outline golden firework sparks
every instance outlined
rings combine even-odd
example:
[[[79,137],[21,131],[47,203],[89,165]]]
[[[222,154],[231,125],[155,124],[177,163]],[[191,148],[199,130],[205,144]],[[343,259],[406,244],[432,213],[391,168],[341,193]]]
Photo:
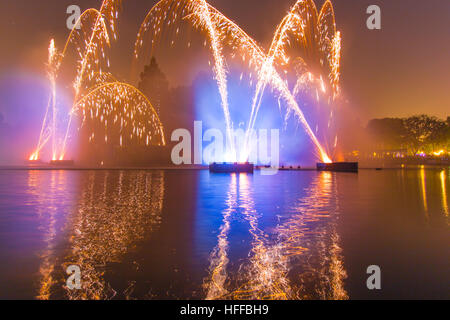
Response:
[[[148,53],[152,54],[159,44],[163,33],[167,28],[176,28],[178,35],[181,22],[189,21],[194,28],[204,32],[207,36],[215,63],[213,70],[219,87],[228,133],[233,128],[229,115],[226,87],[226,66],[223,51],[224,46],[231,48],[232,56],[240,55],[243,61],[248,63],[249,67],[255,70],[257,75],[256,90],[252,103],[251,113],[246,136],[246,142],[254,126],[265,87],[269,84],[275,89],[287,104],[289,112],[293,111],[316,147],[321,160],[325,162],[332,162],[310,127],[293,95],[288,88],[287,81],[280,76],[277,67],[286,65],[291,61],[286,49],[291,44],[290,35],[294,36],[295,42],[300,44],[305,50],[305,57],[302,61],[310,61],[313,57],[318,58],[322,65],[330,69],[328,77],[333,81],[331,85],[337,93],[339,76],[340,50],[340,35],[336,31],[333,11],[331,2],[327,1],[318,15],[313,1],[298,1],[293,7],[277,29],[267,56],[254,40],[233,22],[212,6],[206,4],[205,0],[161,0],[149,12],[139,30],[135,47],[135,58],[138,59]],[[327,89],[322,77],[317,77],[322,92]],[[248,156],[244,151],[244,158]]]
[[[80,29],[72,28],[62,52],[58,52],[53,39],[50,44],[47,70],[52,92],[44,119],[37,147],[31,156],[29,160],[39,160],[41,150],[52,138],[52,160],[61,160],[65,158],[71,124],[74,116],[82,116],[82,125],[91,128],[91,142],[97,134],[94,129],[93,121],[101,122],[104,126],[103,134],[105,143],[117,141],[111,137],[113,129],[119,130],[120,134],[118,140],[121,147],[131,140],[147,145],[165,145],[162,125],[152,105],[145,95],[136,88],[128,84],[118,82],[113,75],[106,71],[110,65],[106,51],[111,43],[111,37],[117,39],[116,33],[118,14],[121,4],[121,0],[104,0],[100,10],[91,8],[83,12],[75,25],[79,25]],[[60,67],[73,50],[78,56],[75,79],[73,83],[74,93],[73,103],[68,116],[68,121],[63,140],[59,139],[57,127],[57,104],[56,81]],[[88,122],[87,113],[92,115]]]

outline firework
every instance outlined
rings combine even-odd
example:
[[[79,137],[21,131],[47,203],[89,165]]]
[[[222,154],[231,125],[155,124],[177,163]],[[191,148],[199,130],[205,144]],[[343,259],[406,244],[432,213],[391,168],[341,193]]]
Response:
[[[312,1],[298,1],[278,27],[268,54],[263,51],[254,40],[233,22],[216,9],[202,0],[161,0],[149,12],[141,26],[135,46],[135,58],[138,59],[147,53],[153,54],[160,42],[164,31],[168,28],[175,28],[178,35],[180,22],[189,21],[192,26],[207,35],[215,63],[214,72],[222,99],[222,107],[224,111],[227,128],[227,132],[231,132],[233,125],[230,120],[226,88],[227,83],[225,58],[223,52],[224,47],[230,48],[234,55],[239,54],[258,75],[246,136],[244,150],[247,150],[248,138],[254,127],[263,94],[266,86],[270,84],[288,105],[288,112],[293,112],[297,117],[316,147],[320,158],[324,162],[332,162],[309,125],[295,98],[290,91],[286,80],[281,77],[277,69],[288,65],[290,60],[287,52],[290,42],[290,36],[294,36],[294,40],[303,50],[304,58],[299,57],[297,61],[301,60],[309,70],[315,70],[316,59],[324,69],[329,69],[328,76],[336,98],[338,90],[340,54],[340,35],[336,32],[333,9],[331,3],[327,0],[319,15]],[[322,77],[318,77],[322,90],[326,90]],[[245,161],[249,155],[243,152],[244,157],[240,160]],[[299,74],[297,78],[302,79],[303,74]],[[230,143],[234,140],[229,136]]]
[[[144,45],[146,36],[150,34],[151,40],[151,52],[155,48],[156,44],[160,41],[162,32],[166,23],[169,26],[176,25],[180,18],[183,20],[190,17],[205,30],[215,62],[213,69],[219,90],[225,120],[227,137],[230,144],[230,154],[234,154],[234,159],[227,159],[234,162],[236,151],[235,153],[234,141],[232,137],[233,126],[230,115],[228,101],[227,79],[225,61],[222,51],[223,42],[220,36],[220,31],[216,26],[214,9],[204,0],[191,1],[187,0],[176,1],[170,0],[163,0],[156,4],[149,12],[141,26],[137,39],[135,47],[135,55],[137,59],[140,51]]]
[[[134,87],[128,84],[119,82],[112,82],[99,85],[77,102],[72,111],[82,114],[82,126],[95,127],[91,123],[96,124],[100,123],[103,124],[101,134],[97,134],[93,129],[90,139],[91,142],[97,137],[101,136],[107,142],[111,142],[122,147],[129,141],[136,140],[147,146],[152,145],[165,145],[163,127],[153,107],[144,94]],[[113,134],[117,135],[115,140],[111,139]]]
[[[83,12],[75,25],[80,26],[79,30],[74,27],[70,33],[62,51],[58,52],[54,40],[50,41],[49,60],[47,66],[49,80],[51,84],[51,96],[44,119],[37,147],[29,160],[37,160],[40,156],[41,151],[50,139],[52,140],[52,160],[61,160],[65,158],[68,139],[74,116],[80,116],[82,120],[82,126],[88,127],[91,132],[90,141],[99,136],[97,127],[100,122],[104,127],[102,134],[106,143],[111,142],[118,143],[121,147],[132,141],[139,144],[150,145],[165,145],[162,125],[152,105],[142,92],[129,84],[118,82],[113,75],[106,71],[110,66],[107,51],[111,44],[111,39],[116,39],[118,12],[121,5],[121,0],[104,0],[100,10],[91,8]],[[76,72],[73,84],[73,103],[70,111],[67,116],[68,120],[62,140],[60,138],[57,120],[58,110],[56,84],[58,74],[65,60],[74,52],[78,58],[76,65]],[[117,141],[111,137],[118,132]]]
[[[312,0],[299,0],[283,19],[277,29],[267,54],[254,40],[233,22],[204,0],[161,0],[150,10],[140,28],[135,46],[135,56],[136,60],[157,48],[166,30],[173,27],[179,35],[181,23],[186,22],[206,35],[205,47],[208,42],[214,60],[213,69],[220,95],[230,149],[227,153],[232,155],[230,161],[237,160],[232,131],[233,125],[229,111],[225,49],[231,52],[231,57],[240,56],[257,75],[245,141],[244,150],[248,150],[249,135],[253,131],[266,86],[271,86],[287,106],[286,117],[291,113],[295,114],[316,147],[318,157],[324,162],[331,162],[330,158],[306,119],[295,97],[304,88],[312,86],[319,101],[319,92],[330,95],[333,101],[339,94],[341,35],[336,30],[333,8],[330,1],[326,1],[319,14]],[[60,54],[52,40],[49,50],[48,74],[52,90],[37,147],[30,159],[37,160],[43,147],[52,139],[52,159],[64,160],[72,118],[79,115],[83,117],[82,126],[97,120],[104,125],[105,142],[112,141],[108,136],[108,128],[119,123],[119,144],[136,139],[161,145],[165,144],[162,125],[148,99],[134,87],[118,82],[107,70],[110,65],[106,49],[110,47],[112,38],[116,39],[118,12],[121,0],[104,0],[100,9],[87,9],[80,17],[76,25],[82,26],[78,31],[74,26]],[[68,115],[68,122],[62,143],[58,138],[57,116],[58,112],[56,82],[59,70],[69,52],[75,52],[78,56],[75,79],[73,83],[74,95],[72,107]],[[295,70],[296,82],[292,93],[289,84],[289,70]],[[240,162],[249,158],[247,152],[239,152],[243,156]],[[334,114],[331,110],[328,128]],[[143,117],[148,117],[150,124],[143,121]],[[292,54],[294,48],[301,53]],[[92,129],[91,140],[96,137]]]

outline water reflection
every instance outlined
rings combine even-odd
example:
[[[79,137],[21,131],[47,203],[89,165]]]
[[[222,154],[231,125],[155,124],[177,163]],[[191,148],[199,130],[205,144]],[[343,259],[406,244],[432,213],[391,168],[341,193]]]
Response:
[[[131,251],[160,224],[162,207],[164,195],[164,175],[161,171],[156,173],[138,172],[117,173],[105,172],[90,172],[80,186],[81,194],[75,207],[75,211],[67,220],[65,231],[68,242],[64,250],[55,257],[52,227],[49,224],[49,246],[42,260],[41,269],[43,280],[40,287],[38,299],[59,298],[65,297],[71,299],[110,299],[118,295],[116,288],[106,279],[113,264],[121,263],[124,256]],[[64,272],[69,265],[76,265],[80,267],[82,275],[82,290],[68,290],[65,286],[61,287],[67,276]],[[132,293],[134,284],[131,280],[126,290],[119,292],[127,297]],[[136,262],[133,268],[139,268]],[[63,181],[58,182],[64,186]],[[47,205],[52,201],[48,199]]]
[[[420,173],[420,180],[421,184],[422,198],[424,210],[426,215],[427,219],[429,218],[428,209],[427,197],[426,184],[426,175],[424,166],[421,166]]]
[[[445,170],[442,170],[440,173],[440,178],[442,194],[442,204],[445,215],[448,217],[449,213],[449,211],[447,201],[446,179],[446,177],[447,179]]]
[[[102,177],[95,173],[89,175],[87,184],[83,190],[77,212],[71,224],[71,251],[65,259],[65,265],[74,264],[81,267],[83,278],[83,290],[66,292],[71,299],[111,299],[118,293],[103,277],[108,270],[108,265],[112,263],[119,263],[125,254],[131,250],[160,224],[162,206],[164,195],[164,178],[163,173],[149,173],[139,172],[129,173],[125,176],[123,171],[117,176],[108,172]],[[133,283],[130,283],[127,292],[132,292]]]
[[[28,175],[28,185],[30,193],[38,205],[36,212],[39,222],[38,228],[43,236],[44,245],[44,249],[37,253],[41,261],[39,272],[39,287],[38,294],[36,298],[45,300],[50,298],[51,292],[51,288],[58,282],[54,277],[56,258],[55,250],[57,242],[57,236],[60,231],[60,226],[58,226],[58,220],[63,220],[63,214],[61,213],[70,202],[66,195],[67,189],[68,175],[61,171],[51,171],[49,180],[47,174],[40,171],[30,171]]]
[[[210,256],[210,276],[206,279],[207,299],[250,299],[254,300],[275,299],[348,299],[344,286],[345,272],[342,259],[342,250],[339,244],[339,237],[336,230],[336,216],[339,210],[335,190],[336,184],[331,173],[324,172],[315,177],[304,197],[300,198],[295,206],[279,217],[279,222],[272,232],[262,230],[259,221],[263,215],[256,210],[252,178],[245,174],[241,174],[238,179],[233,175],[228,194],[227,207],[223,213],[223,221],[217,241],[217,245]],[[231,216],[238,216],[248,223],[248,232],[251,237],[251,249],[246,260],[241,263],[237,273],[228,275],[226,270],[228,261],[227,255],[228,245],[227,236],[230,232],[230,220]]]
[[[298,202],[292,215],[285,220],[277,229],[280,241],[286,255],[290,260],[294,282],[299,284],[295,292],[294,299],[347,299],[348,296],[344,288],[344,280],[347,276],[343,263],[339,236],[336,230],[336,220],[339,213],[339,205],[337,197],[335,175],[324,171],[316,177],[307,191],[307,195]]]
[[[206,290],[206,299],[208,300],[219,299],[227,295],[228,293],[224,286],[227,278],[227,266],[229,261],[228,256],[228,246],[229,248],[228,236],[230,229],[232,215],[237,205],[237,178],[236,174],[232,174],[226,201],[226,208],[223,212],[222,226],[220,228],[220,232],[218,236],[218,242],[210,256],[210,269],[211,277],[206,279],[204,286]]]
[[[438,171],[434,170],[428,170],[422,165],[419,171],[419,178],[420,198],[422,201],[422,206],[427,223],[436,223],[436,219],[448,217],[449,213],[448,202],[448,196],[447,183],[449,180],[448,172],[444,169]]]
[[[279,245],[270,245],[269,236],[259,226],[259,219],[262,215],[256,211],[253,193],[253,187],[250,183],[248,175],[242,174],[239,179],[240,185],[239,193],[240,205],[244,219],[249,223],[249,231],[252,240],[251,245],[251,250],[249,254],[249,261],[242,264],[238,274],[238,289],[234,290],[230,296],[234,299],[287,299],[290,294],[290,285],[287,276],[287,266],[282,254]]]
[[[447,297],[443,287],[448,259],[442,253],[448,241],[448,170],[422,169],[416,170],[361,171],[358,175],[321,172],[281,172],[275,177],[256,175],[211,175],[207,172],[113,171],[52,171],[0,172],[0,239],[4,245],[0,253],[3,263],[0,272],[0,296],[7,298],[70,299],[163,299],[167,298],[198,299],[323,299],[371,298],[360,275],[368,263],[379,263],[392,272],[391,285],[383,290],[388,296],[435,297]],[[67,276],[65,269],[71,264],[80,265],[82,274],[82,291],[69,291],[65,286]],[[420,284],[421,292],[410,289],[424,273],[432,275]],[[409,266],[414,264],[422,266],[413,271]],[[414,257],[410,255],[410,247],[414,247]]]

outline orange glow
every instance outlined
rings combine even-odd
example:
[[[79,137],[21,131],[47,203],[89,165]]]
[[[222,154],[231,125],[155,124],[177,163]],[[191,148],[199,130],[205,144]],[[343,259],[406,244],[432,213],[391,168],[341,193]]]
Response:
[[[441,187],[442,195],[442,203],[444,212],[447,217],[449,214],[449,210],[447,200],[446,178],[446,174],[445,170],[442,170],[440,174]]]
[[[336,29],[333,7],[330,1],[326,1],[319,13],[313,1],[298,0],[277,29],[267,55],[256,42],[233,22],[204,0],[162,0],[151,9],[140,28],[135,47],[135,58],[140,56],[148,42],[153,50],[158,43],[166,26],[175,27],[177,36],[180,29],[178,22],[189,21],[193,27],[202,31],[206,36],[205,47],[208,43],[214,60],[212,64],[220,94],[227,134],[234,160],[247,161],[248,155],[242,151],[244,159],[236,159],[236,152],[232,135],[233,124],[229,113],[227,81],[227,65],[224,53],[225,47],[231,49],[232,57],[240,55],[257,76],[256,86],[245,141],[246,146],[255,123],[263,94],[267,85],[271,86],[287,106],[287,114],[292,112],[296,117],[315,146],[317,156],[322,162],[331,163],[331,158],[309,125],[284,76],[287,72],[280,72],[291,64],[299,80],[298,85],[310,83],[315,87],[315,93],[330,94],[329,100],[334,100],[339,94],[341,35]],[[141,97],[141,93],[131,86],[116,85],[117,81],[106,70],[111,66],[105,50],[111,46],[111,39],[117,39],[117,29],[118,11],[121,5],[121,0],[104,0],[99,10],[91,8],[83,12],[76,24],[81,26],[81,30],[72,29],[62,52],[57,51],[54,39],[50,43],[47,67],[52,93],[44,120],[38,144],[31,158],[37,159],[46,143],[51,139],[52,143],[52,159],[65,159],[68,139],[73,117],[82,115],[84,124],[88,114],[105,124],[105,132],[111,123],[132,127],[130,138],[143,139],[146,145],[153,143],[165,145],[161,124],[148,100],[143,104],[136,106],[135,97]],[[76,76],[73,83],[74,97],[64,136],[59,138],[57,101],[56,82],[59,69],[65,58],[67,52],[73,47],[80,57],[77,63]],[[153,113],[151,126],[133,123],[121,117],[124,113],[132,119],[136,115],[126,109],[133,108],[142,113]],[[292,41],[300,44],[315,61],[308,61],[298,57],[294,60],[286,54]],[[104,109],[104,103],[112,100],[115,104],[126,103],[122,115]],[[323,76],[312,72],[314,66],[319,60],[323,68]],[[122,135],[117,143],[123,146],[126,141]],[[102,138],[107,143],[111,142],[106,132]],[[113,121],[104,120],[107,116],[113,116]],[[110,93],[115,85],[114,96]],[[330,112],[329,127],[333,112]],[[98,91],[99,86],[105,90]]]
[[[37,147],[31,156],[29,160],[38,160],[42,150],[50,139],[52,140],[51,160],[64,160],[66,156],[68,139],[72,121],[74,116],[82,116],[82,126],[87,122],[100,121],[105,127],[104,139],[105,143],[112,142],[108,137],[108,129],[114,126],[120,129],[121,135],[119,144],[122,148],[125,143],[134,140],[146,145],[165,145],[163,127],[155,110],[148,99],[136,88],[131,85],[119,82],[110,73],[103,71],[110,66],[109,60],[105,52],[110,45],[112,38],[116,39],[118,11],[121,5],[121,0],[104,0],[99,11],[91,8],[83,12],[67,40],[62,52],[58,51],[53,38],[50,43],[47,70],[52,90]],[[67,52],[73,48],[81,58],[77,61],[77,73],[73,83],[74,97],[71,110],[67,115],[68,121],[61,138],[57,120],[60,116],[61,110],[57,110],[57,102],[56,81],[60,67],[64,62]],[[92,131],[90,142],[94,139],[95,135]],[[77,25],[81,26],[80,30],[75,29]]]

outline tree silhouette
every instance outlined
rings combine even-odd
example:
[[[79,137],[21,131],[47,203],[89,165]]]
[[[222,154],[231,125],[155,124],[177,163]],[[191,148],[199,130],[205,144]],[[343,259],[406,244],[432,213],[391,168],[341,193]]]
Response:
[[[441,136],[443,131],[446,126],[445,122],[440,120],[435,117],[431,117],[426,115],[417,115],[419,116],[414,116],[404,119],[403,121],[406,132],[406,141],[412,151],[413,155],[417,153],[421,147],[422,147],[426,144],[434,144],[438,142],[438,136],[440,141],[443,138],[439,136]]]

